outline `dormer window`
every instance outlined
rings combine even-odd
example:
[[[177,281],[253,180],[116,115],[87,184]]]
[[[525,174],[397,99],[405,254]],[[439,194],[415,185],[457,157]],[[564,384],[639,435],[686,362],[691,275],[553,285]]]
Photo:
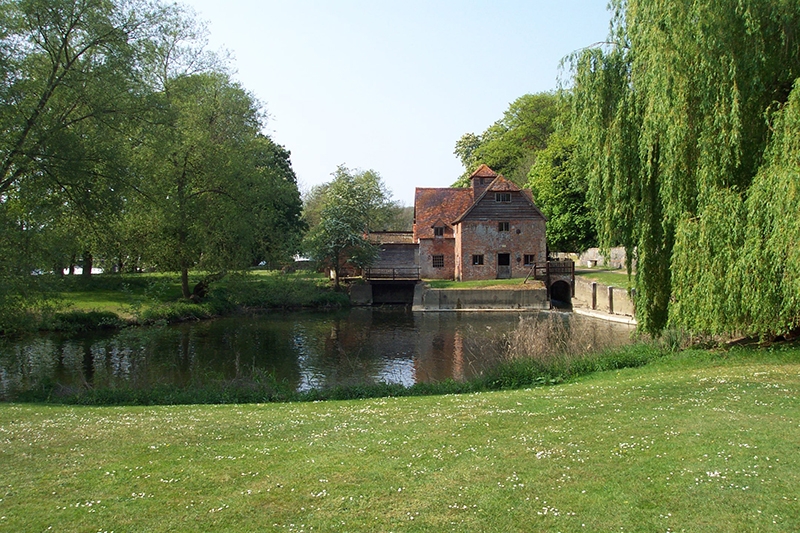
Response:
[[[510,203],[511,201],[511,193],[509,192],[496,192],[495,194],[495,198],[496,202],[501,203]]]
[[[439,237],[445,236],[444,235],[444,227],[440,226],[436,226],[432,229],[434,229],[434,236]]]

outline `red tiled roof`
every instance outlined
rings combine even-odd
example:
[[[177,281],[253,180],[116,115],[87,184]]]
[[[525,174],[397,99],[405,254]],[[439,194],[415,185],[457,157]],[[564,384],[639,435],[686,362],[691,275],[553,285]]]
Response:
[[[501,175],[498,175],[497,177],[487,188],[488,191],[502,192],[519,191],[521,190],[517,185],[510,181],[506,179]]]
[[[470,178],[479,177],[489,177],[493,178],[498,176],[498,174],[485,164],[482,164],[471,174]]]
[[[369,233],[368,238],[369,241],[374,244],[413,244],[413,233],[405,231],[376,231]]]
[[[433,227],[438,224],[444,223],[451,228],[453,222],[461,216],[474,202],[472,188],[417,188],[415,194],[415,238],[434,238],[434,232]]]

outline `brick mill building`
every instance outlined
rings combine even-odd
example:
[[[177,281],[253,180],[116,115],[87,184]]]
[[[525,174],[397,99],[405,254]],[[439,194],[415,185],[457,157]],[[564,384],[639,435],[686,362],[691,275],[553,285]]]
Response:
[[[521,188],[482,164],[470,177],[471,188],[417,188],[415,193],[413,243],[418,243],[419,277],[427,279],[454,279],[462,281],[526,276],[535,264],[546,262],[545,217],[535,204],[530,190]]]

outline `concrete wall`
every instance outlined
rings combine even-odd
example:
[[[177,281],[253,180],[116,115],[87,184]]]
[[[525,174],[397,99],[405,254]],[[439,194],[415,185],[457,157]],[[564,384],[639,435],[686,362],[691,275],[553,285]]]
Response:
[[[423,284],[419,284],[415,293],[413,310],[418,311],[469,310],[487,309],[498,310],[513,310],[524,309],[533,310],[550,309],[546,289],[513,290],[493,289],[435,289],[425,288]]]
[[[351,304],[355,306],[371,306],[373,303],[373,297],[372,286],[369,284],[354,284],[350,286],[349,295]]]
[[[611,287],[588,280],[576,275],[575,282],[575,294],[572,302],[574,307],[584,308],[617,315],[634,316],[634,305],[626,289],[615,287]]]

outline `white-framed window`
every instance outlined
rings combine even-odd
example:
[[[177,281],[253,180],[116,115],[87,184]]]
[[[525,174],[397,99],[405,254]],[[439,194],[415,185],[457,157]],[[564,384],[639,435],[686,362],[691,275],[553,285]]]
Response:
[[[498,222],[498,231],[501,232],[507,232],[510,230],[510,226],[509,222],[505,221],[500,221],[502,222]]]
[[[444,230],[445,228],[440,226],[436,226],[432,229],[434,229],[434,236],[443,236],[444,234]]]
[[[524,265],[529,266],[531,266],[535,264],[535,255],[533,254],[524,254]]]
[[[444,255],[433,255],[432,258],[432,267],[435,268],[443,268],[444,266]]]
[[[509,192],[496,192],[495,194],[495,198],[496,202],[501,203],[510,203],[511,201],[511,193]]]
[[[484,255],[482,254],[474,254],[476,255],[472,255],[472,265],[478,266],[483,265],[484,265]]]

